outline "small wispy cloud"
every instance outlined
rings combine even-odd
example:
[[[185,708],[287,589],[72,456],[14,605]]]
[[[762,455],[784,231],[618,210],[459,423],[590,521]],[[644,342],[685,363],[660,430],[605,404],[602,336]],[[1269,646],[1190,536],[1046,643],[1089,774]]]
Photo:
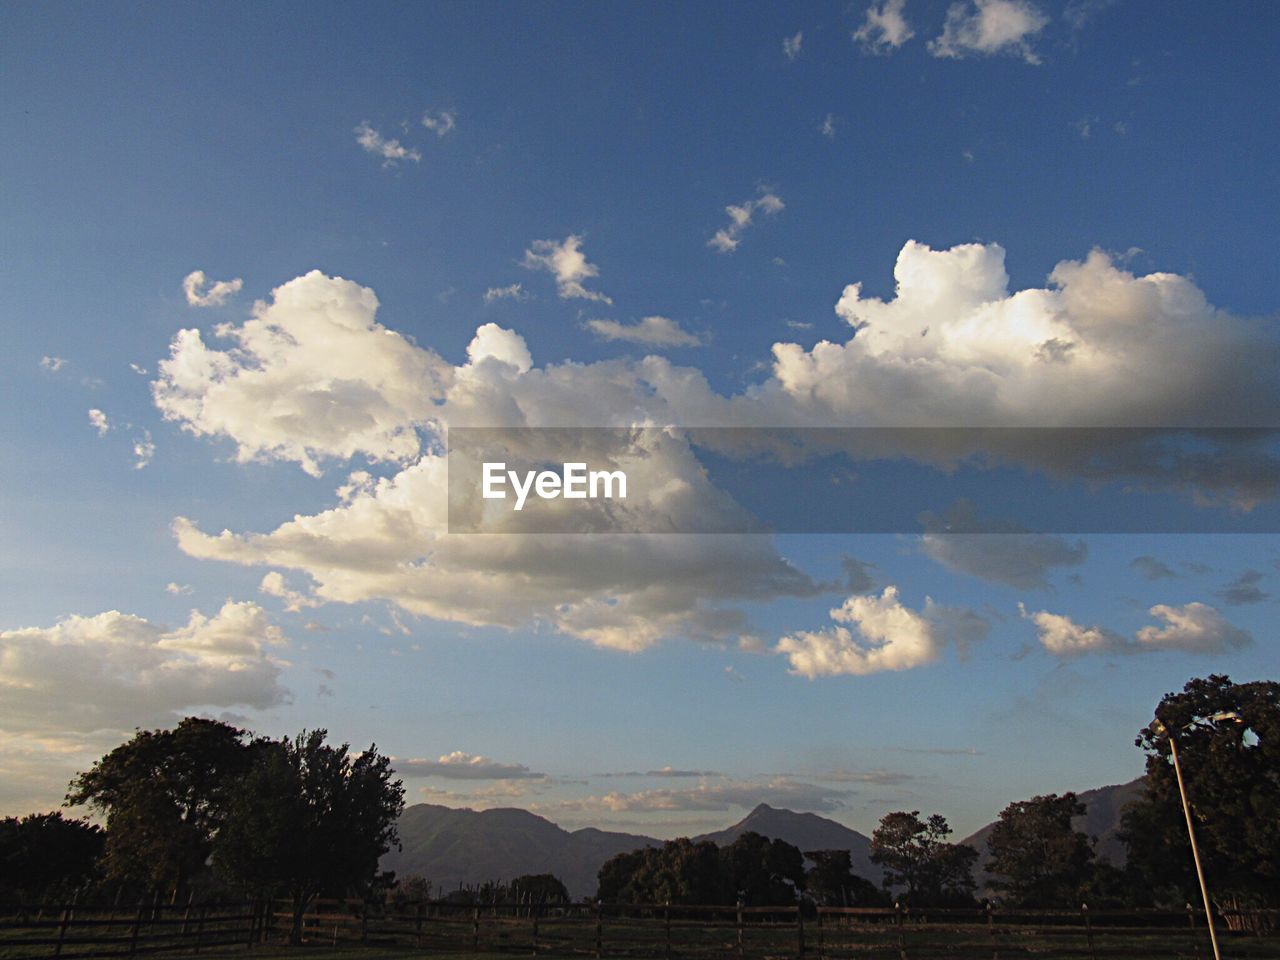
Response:
[[[366,152],[382,158],[384,167],[392,167],[402,161],[420,162],[421,154],[418,150],[404,146],[398,139],[384,137],[366,121],[362,121],[355,129],[356,141]]]
[[[156,452],[156,447],[149,430],[144,429],[139,437],[135,438],[132,450],[134,458],[134,469],[139,470],[145,469],[151,462]]]
[[[232,296],[239,292],[243,286],[243,281],[240,277],[230,280],[211,282],[202,270],[194,270],[183,279],[182,287],[188,305],[203,308],[221,306]]]
[[[702,340],[686,331],[674,320],[661,316],[648,316],[629,326],[612,320],[596,319],[587,321],[585,327],[601,338],[610,341],[620,341],[655,347],[689,347],[701,345]]]
[[[436,133],[437,137],[443,137],[456,127],[456,113],[449,110],[440,110],[434,116],[428,111],[421,118],[422,125],[427,129]]]
[[[415,759],[393,759],[395,771],[405,776],[434,777],[457,780],[500,780],[545,779],[546,774],[533,771],[524,764],[501,763],[479,755],[474,755],[461,751],[454,751],[435,760]]]
[[[108,418],[102,410],[93,408],[88,411],[88,418],[90,423],[97,432],[99,437],[105,436],[111,428]]]
[[[783,38],[782,47],[785,57],[790,61],[794,61],[799,55],[801,51],[803,43],[803,31],[799,31],[792,36]]]
[[[761,196],[738,204],[731,204],[724,208],[730,219],[728,226],[719,229],[707,244],[722,253],[732,253],[741,242],[741,234],[752,225],[754,213],[761,212],[768,216],[773,216],[785,208],[783,201],[772,192],[764,192]]]
[[[853,40],[860,45],[865,52],[879,55],[887,54],[900,47],[916,35],[904,16],[905,0],[885,0],[880,4],[873,3],[866,11],[863,24],[852,35]]]
[[[492,287],[486,290],[483,296],[484,303],[488,303],[502,299],[509,299],[517,301],[522,301],[530,299],[531,295],[524,291],[521,283],[516,282],[503,287]]]
[[[59,372],[67,365],[68,361],[63,358],[55,356],[43,356],[39,364],[40,368],[48,372],[55,373]]]
[[[973,54],[986,55],[1004,54],[1018,56],[1029,64],[1037,65],[1042,62],[1030,43],[1049,23],[1049,17],[1029,0],[962,0],[948,7],[943,33],[928,44],[930,54],[940,58],[962,58]]]
[[[825,137],[829,139],[834,139],[836,135],[836,129],[835,118],[833,114],[828,113],[819,128],[819,132]]]
[[[587,260],[581,248],[583,237],[579,235],[570,235],[562,241],[546,240],[535,240],[525,252],[522,266],[531,270],[544,270],[551,273],[556,281],[558,295],[565,299],[583,299],[611,304],[613,299],[600,292],[586,289],[583,281],[599,276],[599,269]]]

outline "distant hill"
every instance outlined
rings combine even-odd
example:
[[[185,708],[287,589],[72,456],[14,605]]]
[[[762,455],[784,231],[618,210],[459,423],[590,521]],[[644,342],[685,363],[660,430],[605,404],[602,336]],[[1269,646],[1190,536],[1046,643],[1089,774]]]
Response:
[[[1072,822],[1074,826],[1096,840],[1095,849],[1101,859],[1107,860],[1117,866],[1123,866],[1126,858],[1126,849],[1117,836],[1124,807],[1139,796],[1143,788],[1143,777],[1126,783],[1080,792],[1076,794],[1086,807],[1086,813]],[[994,821],[961,841],[978,849],[979,857],[975,867],[980,887],[984,886],[987,878],[986,867],[990,857],[986,844],[995,825]]]
[[[646,846],[660,846],[661,841],[651,837],[586,828],[570,832],[544,818],[524,810],[509,808],[477,811],[426,804],[408,806],[398,824],[403,850],[390,852],[382,859],[382,868],[396,871],[398,876],[420,875],[432,881],[444,893],[460,885],[548,872],[562,879],[574,898],[595,894],[599,867],[612,856]],[[882,874],[869,860],[870,839],[827,818],[808,813],[798,813],[761,804],[741,821],[721,831],[697,837],[725,845],[749,830],[794,844],[803,851],[819,849],[850,849],[855,872],[878,883]]]
[[[572,832],[528,811],[512,808],[477,811],[419,803],[405,809],[398,826],[403,850],[386,853],[381,865],[400,876],[419,875],[435,883],[442,893],[457,888],[460,883],[481,883],[488,880],[510,880],[525,874],[553,873],[563,881],[574,898],[594,894],[600,865],[615,854],[661,843],[653,838],[587,828]]]
[[[797,847],[803,852],[818,850],[850,850],[854,873],[879,884],[884,872],[870,860],[870,839],[862,834],[831,820],[812,813],[799,813],[784,809],[778,809],[762,803],[755,808],[741,821],[723,830],[697,837],[698,840],[709,839],[722,846],[731,843],[744,833],[753,831],[772,839],[780,839]]]

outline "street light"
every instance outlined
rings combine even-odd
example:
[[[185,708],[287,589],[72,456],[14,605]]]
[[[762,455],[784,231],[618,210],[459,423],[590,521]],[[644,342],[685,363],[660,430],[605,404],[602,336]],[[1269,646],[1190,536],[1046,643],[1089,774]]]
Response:
[[[1176,741],[1174,735],[1160,719],[1156,718],[1154,725],[1164,732],[1168,740],[1186,823],[1197,876],[1201,891],[1214,960],[1221,960],[1210,897],[1198,850],[1191,811],[1186,791],[1176,748]],[[1216,722],[1230,720],[1236,722],[1243,722],[1242,718],[1235,712],[1228,711],[1215,714],[1207,719]],[[1188,729],[1197,725],[1196,720],[1179,729]]]

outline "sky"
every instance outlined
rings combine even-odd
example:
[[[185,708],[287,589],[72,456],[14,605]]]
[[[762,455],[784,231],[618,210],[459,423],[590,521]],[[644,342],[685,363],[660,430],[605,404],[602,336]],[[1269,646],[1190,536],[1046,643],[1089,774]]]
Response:
[[[451,534],[447,528],[445,431],[455,426],[1272,427],[1280,404],[1275,247],[1280,16],[1270,3],[1156,5],[1104,0],[860,0],[852,4],[6,4],[0,16],[6,94],[0,120],[0,815],[55,808],[72,776],[134,731],[204,714],[276,737],[311,727],[394,756],[410,802],[526,807],[570,828],[593,825],[668,837],[722,828],[760,802],[821,813],[868,833],[892,809],[943,813],[962,836],[1030,795],[1129,781],[1143,769],[1133,740],[1162,696],[1196,676],[1276,679],[1280,548],[1274,532],[1003,533],[1000,496],[977,513],[938,494],[933,523],[885,534]],[[1118,517],[1136,489],[1258,532],[1280,492],[1274,450],[1246,446],[1182,458],[1123,448],[1099,501]],[[679,437],[636,451],[633,520],[704,517],[727,501]],[[1050,487],[1091,482],[1085,457],[1015,442],[1001,455]],[[860,496],[857,464],[815,512]],[[861,505],[893,510],[893,488],[863,486]],[[938,449],[911,449],[905,458],[938,466]],[[809,500],[780,481],[779,506]]]

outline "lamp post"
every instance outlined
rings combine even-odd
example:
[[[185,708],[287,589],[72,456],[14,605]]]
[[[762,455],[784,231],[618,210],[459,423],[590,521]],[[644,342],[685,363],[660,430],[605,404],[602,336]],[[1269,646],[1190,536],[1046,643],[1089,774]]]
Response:
[[[1164,733],[1168,740],[1188,833],[1194,863],[1203,901],[1205,913],[1214,959],[1222,960],[1216,932],[1210,896],[1197,845],[1191,810],[1186,791],[1173,733],[1158,717],[1154,722]],[[1215,721],[1231,720],[1237,722],[1242,722],[1242,718],[1234,712],[1217,713],[1208,719]],[[1184,726],[1182,729],[1187,729],[1197,724],[1193,723]]]

